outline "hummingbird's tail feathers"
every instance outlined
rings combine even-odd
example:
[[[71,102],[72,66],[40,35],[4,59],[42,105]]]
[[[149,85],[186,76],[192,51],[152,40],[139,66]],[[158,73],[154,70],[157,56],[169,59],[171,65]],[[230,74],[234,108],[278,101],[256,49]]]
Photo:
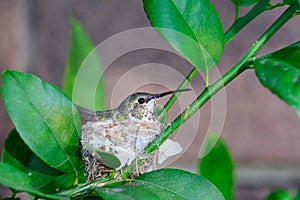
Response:
[[[82,122],[82,124],[84,124],[88,121],[96,122],[95,121],[97,120],[96,115],[96,111],[90,110],[81,106],[77,105],[76,106],[76,107],[78,110],[79,111]]]

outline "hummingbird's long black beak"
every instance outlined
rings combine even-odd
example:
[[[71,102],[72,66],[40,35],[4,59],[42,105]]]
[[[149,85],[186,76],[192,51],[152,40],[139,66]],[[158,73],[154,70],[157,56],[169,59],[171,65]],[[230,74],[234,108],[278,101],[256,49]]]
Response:
[[[193,89],[185,88],[187,89],[182,89],[170,91],[164,92],[165,93],[156,94],[152,97],[157,98],[158,98],[169,95],[180,92],[190,91]]]

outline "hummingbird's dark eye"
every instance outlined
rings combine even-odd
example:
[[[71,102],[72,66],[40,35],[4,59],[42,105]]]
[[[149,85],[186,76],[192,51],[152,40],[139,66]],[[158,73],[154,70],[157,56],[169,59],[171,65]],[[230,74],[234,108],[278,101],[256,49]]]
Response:
[[[145,99],[143,98],[139,98],[138,101],[139,104],[141,104],[145,103]]]

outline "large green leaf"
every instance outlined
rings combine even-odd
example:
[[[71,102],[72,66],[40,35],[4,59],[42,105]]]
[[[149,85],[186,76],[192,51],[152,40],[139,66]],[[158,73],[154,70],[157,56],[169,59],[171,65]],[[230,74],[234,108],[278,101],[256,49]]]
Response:
[[[214,184],[222,193],[226,200],[230,200],[233,196],[234,182],[234,165],[229,150],[226,146],[221,138],[216,142],[216,143],[209,153],[204,158],[200,160],[200,166],[199,168],[200,174],[206,178]],[[208,142],[215,142],[214,136],[209,138]],[[209,147],[212,144],[208,144]]]
[[[136,199],[136,200],[140,199],[147,200],[152,200],[161,199],[156,194],[151,191],[144,188],[139,187],[130,185],[123,185],[125,186],[111,187],[101,187],[96,189],[97,193],[104,199],[115,200],[132,200]]]
[[[205,199],[207,200],[212,199],[216,200],[220,199],[224,199],[222,195],[218,189],[211,183],[206,179],[202,177],[192,173],[185,171],[177,169],[163,169],[144,174],[136,178],[134,181],[138,186],[149,190],[156,193],[162,199],[167,199],[174,196],[174,199]]]
[[[45,163],[34,154],[23,141],[20,137],[17,131],[14,128],[10,133],[8,137],[5,141],[4,148],[2,152],[2,161],[22,171],[26,174],[30,175],[32,182],[33,188],[37,189],[43,187],[57,176],[63,173],[52,168]]]
[[[300,42],[296,43],[275,52],[259,58],[254,62],[255,70],[256,75],[262,84],[287,103],[291,106],[296,109],[296,110],[300,118],[300,60],[299,62],[300,54]]]
[[[24,173],[18,169],[13,167],[8,164],[1,162],[0,165],[0,175],[1,173],[0,180],[0,184],[18,191],[19,192],[26,192],[42,197],[49,199],[67,199],[69,198],[59,195],[45,194],[39,191],[34,189],[29,175]]]
[[[266,200],[294,200],[294,199],[287,191],[283,190],[278,190],[276,191],[275,191],[269,194],[266,198]]]
[[[70,173],[66,173],[56,177],[49,182],[44,186],[40,188],[39,187],[39,191],[41,191],[47,193],[56,193],[72,187],[74,185],[74,181],[76,177],[75,178],[75,174]]]
[[[6,163],[1,162],[0,165],[0,175],[1,173],[0,180],[0,184],[5,186],[8,187],[14,188],[15,190],[24,191],[28,189],[32,189],[32,183],[30,178],[29,175],[24,173],[16,168],[13,167]]]
[[[82,163],[80,159],[79,144],[80,118],[78,112],[69,99],[57,88],[49,83],[44,82],[35,76],[11,70],[7,70],[2,73],[2,98],[6,110],[22,139],[31,150],[35,154],[46,163],[50,166],[64,172],[72,172],[78,174],[82,169]]]
[[[5,141],[5,145],[2,154],[2,161],[22,171],[26,174],[30,175],[30,180],[31,178],[33,188],[42,191],[49,193],[53,193],[72,186],[75,178],[75,174],[65,174],[51,167],[45,163],[30,150],[20,137],[17,131],[13,129]]]
[[[294,200],[300,200],[300,188],[299,186],[296,194],[294,198]]]
[[[213,67],[222,55],[224,45],[223,36],[224,35],[222,25],[218,16],[214,8],[208,0],[159,0],[155,1],[151,0],[143,0],[144,4],[144,9],[151,24],[162,36],[165,40],[171,44],[171,46],[179,52],[199,70],[204,71]]]
[[[175,169],[161,169],[147,173],[146,173],[134,179],[129,185],[113,187],[107,187],[101,188],[97,190],[101,195],[104,199],[143,199],[149,197],[148,199],[186,199],[193,200],[191,199],[199,200],[197,199],[215,200],[224,199],[222,195],[218,189],[212,184],[204,178],[195,174],[181,170]],[[130,192],[132,190],[135,194],[130,198],[129,198]]]
[[[101,78],[102,68],[101,63],[96,51],[94,50],[94,46],[91,40],[88,35],[84,30],[82,26],[75,18],[71,18],[71,25],[72,29],[71,40],[71,45],[70,49],[64,77],[63,88],[67,95],[75,102],[79,104],[92,109],[103,110],[105,98],[104,97],[104,87],[103,78]],[[82,66],[82,64],[85,59],[88,59],[86,65]]]
[[[292,5],[295,1],[296,3],[296,0],[283,0],[283,4],[284,3],[288,5]]]
[[[162,199],[167,199],[171,197],[174,199],[183,199],[181,198],[190,199],[204,199],[208,200],[212,199],[213,200],[224,199],[222,195],[218,189],[206,179],[202,177],[192,173],[185,171],[177,169],[160,169],[162,170],[153,171],[149,173],[144,174],[136,178],[134,181],[139,187],[147,189],[153,192],[158,195]]]
[[[235,5],[240,6],[249,6],[258,2],[260,0],[231,0]]]

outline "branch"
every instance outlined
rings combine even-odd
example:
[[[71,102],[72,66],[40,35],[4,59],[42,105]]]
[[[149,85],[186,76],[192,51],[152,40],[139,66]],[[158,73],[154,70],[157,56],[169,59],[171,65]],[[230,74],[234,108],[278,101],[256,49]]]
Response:
[[[175,120],[164,129],[164,131],[147,146],[144,151],[143,156],[147,156],[157,149],[160,145],[176,131],[179,127],[182,124],[192,116],[195,112],[215,94],[235,78],[241,73],[247,69],[252,69],[252,63],[256,54],[257,54],[269,39],[292,17],[297,10],[298,6],[296,2],[295,2],[278,18],[252,46],[240,61],[211,86],[205,88],[203,92],[199,95],[197,99],[190,104]],[[127,177],[135,167],[135,162],[133,164],[123,169],[122,178]]]

